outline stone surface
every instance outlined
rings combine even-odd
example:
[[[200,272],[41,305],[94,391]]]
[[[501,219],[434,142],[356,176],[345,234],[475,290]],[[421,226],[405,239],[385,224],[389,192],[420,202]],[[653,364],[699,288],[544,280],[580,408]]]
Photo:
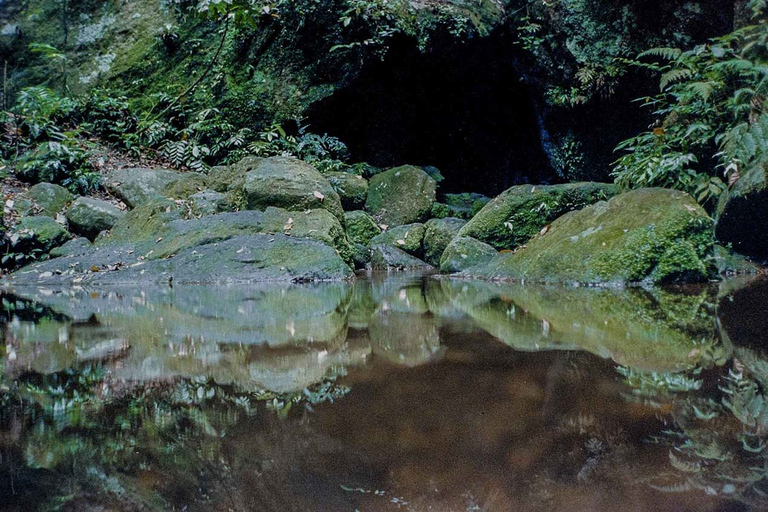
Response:
[[[768,239],[765,228],[768,223],[768,169],[758,166],[742,173],[740,179],[735,182],[730,189],[721,195],[715,216],[716,222],[715,230],[718,241],[724,244],[729,244],[738,252],[764,260],[768,258]]]
[[[225,194],[211,190],[203,190],[187,197],[194,215],[201,216],[211,215],[228,211],[232,211],[234,206],[231,202],[231,198]]]
[[[717,274],[713,256],[713,222],[706,213],[689,195],[682,192],[657,188],[631,191],[579,211],[571,212],[556,220],[545,233],[539,235],[515,253],[503,254],[486,265],[469,269],[466,274],[491,279],[578,283],[611,284],[639,282],[665,283],[678,282],[698,282],[710,280]]]
[[[328,172],[325,176],[333,188],[338,194],[341,200],[342,206],[345,210],[356,210],[364,207],[367,196],[369,184],[367,180],[361,176],[355,174],[344,172]]]
[[[66,216],[69,222],[70,228],[73,232],[93,240],[100,232],[111,229],[119,219],[124,217],[126,213],[107,201],[82,197],[74,201],[67,211]]]
[[[539,186],[525,185],[512,187],[493,199],[474,216],[460,232],[460,236],[469,236],[493,246],[498,250],[513,249],[524,244],[554,220],[567,212],[580,209],[601,200],[605,200],[616,194],[615,185],[599,183],[586,182],[548,186]]]
[[[413,166],[401,166],[373,176],[370,181],[368,195],[366,202],[366,209],[378,223],[390,226],[394,226],[427,221],[436,196],[436,182],[421,169]]]
[[[454,215],[453,216],[469,220],[491,201],[491,198],[481,194],[475,193],[458,193],[456,194],[445,194],[443,201]]]
[[[301,211],[314,208],[326,209],[341,221],[343,220],[343,211],[339,196],[325,177],[309,164],[296,159],[285,157],[274,157],[260,160],[246,173],[244,188],[246,202],[249,209],[262,210],[270,206]]]
[[[449,273],[460,272],[475,266],[485,264],[489,262],[498,255],[498,252],[491,246],[470,237],[465,237],[457,236],[451,240],[442,254],[440,260],[439,267],[441,272]]]
[[[38,250],[43,253],[47,253],[54,248],[65,243],[69,238],[69,234],[63,226],[48,216],[33,216],[21,218],[15,228],[14,232],[10,236],[12,252],[28,252],[34,250]]]
[[[75,197],[65,188],[61,186],[49,183],[40,183],[33,186],[24,194],[24,198],[30,200],[32,204],[41,210],[39,214],[54,217],[64,209]]]
[[[396,247],[389,245],[376,245],[371,247],[371,267],[375,269],[396,270],[410,270],[431,271],[435,270],[434,267]]]
[[[442,219],[432,219],[425,224],[425,231],[423,243],[423,250],[424,260],[428,263],[439,268],[442,255],[445,249],[451,241],[457,236],[459,231],[466,224],[465,220],[450,217]]]
[[[381,233],[381,230],[372,217],[360,210],[345,212],[344,217],[345,226],[347,235],[350,241],[358,244],[367,245],[370,243],[371,239]]]
[[[152,198],[165,197],[165,188],[182,178],[182,174],[176,171],[165,169],[131,168],[126,168],[113,171],[104,177],[104,185],[110,193],[122,201],[130,208],[134,208],[143,204]]]
[[[420,258],[423,254],[423,241],[425,233],[425,225],[419,223],[411,224],[394,227],[373,238],[370,242],[370,246],[381,245],[387,245],[398,248],[412,255]]]

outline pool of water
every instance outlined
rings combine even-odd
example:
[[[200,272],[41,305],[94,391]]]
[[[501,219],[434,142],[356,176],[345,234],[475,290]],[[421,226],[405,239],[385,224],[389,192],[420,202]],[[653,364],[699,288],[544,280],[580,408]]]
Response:
[[[764,338],[768,321],[768,283],[731,281],[717,286],[667,289],[608,289],[520,286],[397,274],[366,277],[346,283],[69,289],[9,288],[1,290],[0,403],[0,510],[385,511],[651,510],[655,511],[762,510],[768,508],[768,352]]]

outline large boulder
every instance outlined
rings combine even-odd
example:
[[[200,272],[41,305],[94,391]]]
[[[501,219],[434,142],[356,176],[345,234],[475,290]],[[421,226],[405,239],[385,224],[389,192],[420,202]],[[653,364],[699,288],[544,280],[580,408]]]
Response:
[[[165,191],[167,187],[180,179],[184,175],[176,171],[164,169],[132,168],[114,170],[104,177],[104,185],[110,193],[122,201],[130,208],[135,208],[145,203],[152,198],[165,197]]]
[[[396,247],[389,245],[383,244],[381,245],[374,245],[371,249],[371,267],[375,269],[394,270],[405,270],[434,271],[434,267]]]
[[[54,248],[63,244],[69,239],[69,235],[66,229],[60,224],[48,216],[22,217],[15,227],[14,232],[10,234],[11,252],[32,254],[34,251],[42,253],[46,253]]]
[[[231,197],[225,194],[211,190],[203,190],[187,197],[193,214],[199,216],[211,215],[233,210],[234,206],[231,201]]]
[[[376,175],[371,178],[366,203],[366,210],[375,218],[378,223],[390,226],[395,226],[426,221],[429,217],[436,195],[436,182],[420,168],[412,166],[401,166]]]
[[[475,215],[460,232],[461,236],[471,237],[491,245],[499,250],[513,249],[524,244],[532,237],[557,218],[570,211],[577,210],[601,200],[605,200],[616,194],[616,185],[599,183],[586,182],[560,185],[544,186],[521,185],[510,188],[492,200]]]
[[[331,172],[324,174],[331,185],[340,197],[342,205],[345,210],[356,210],[364,207],[366,201],[369,185],[367,180],[361,176],[346,172]]]
[[[325,177],[309,164],[293,158],[283,157],[273,157],[257,161],[245,176],[244,192],[247,205],[249,209],[262,210],[270,206],[280,207],[288,210],[299,211],[316,208],[326,209],[342,222],[343,212],[339,196]]]
[[[68,208],[66,215],[71,230],[75,233],[93,240],[100,232],[111,229],[117,221],[126,215],[125,212],[109,202],[92,198],[80,197]]]
[[[441,257],[445,249],[452,240],[457,236],[459,231],[466,224],[465,220],[450,217],[441,219],[432,219],[425,224],[425,231],[423,243],[423,252],[425,261],[434,266],[440,266]]]
[[[687,194],[678,191],[656,188],[634,190],[578,211],[568,213],[551,224],[549,228],[516,252],[499,256],[486,265],[469,269],[466,274],[490,279],[607,284],[639,282],[665,283],[707,281],[717,275],[713,254],[714,241],[712,221],[704,210]]]
[[[401,249],[407,253],[417,257],[421,257],[423,253],[423,241],[425,233],[425,224],[415,223],[395,227],[388,230],[373,238],[370,243],[371,246],[382,245],[387,245]]]
[[[727,192],[723,193],[719,201],[715,217],[716,221],[715,233],[718,240],[724,244],[730,244],[736,252],[763,259],[768,258],[768,238],[765,233],[765,227],[768,220],[768,169],[757,166],[744,173]]]
[[[450,241],[441,256],[439,264],[440,271],[446,273],[451,273],[460,272],[472,267],[488,263],[499,254],[493,247],[470,237],[465,237],[457,236]]]
[[[29,210],[39,210],[39,214],[42,215],[54,217],[64,209],[75,197],[65,188],[61,186],[49,183],[40,183],[31,187],[24,195],[21,202],[28,201]]]

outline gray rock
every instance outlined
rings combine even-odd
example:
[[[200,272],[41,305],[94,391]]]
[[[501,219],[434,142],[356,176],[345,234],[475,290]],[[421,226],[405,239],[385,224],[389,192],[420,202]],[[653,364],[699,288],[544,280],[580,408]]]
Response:
[[[427,221],[436,197],[436,182],[420,168],[412,166],[401,166],[373,176],[370,181],[368,195],[366,202],[366,209],[379,224],[384,224],[391,227],[401,225]]]
[[[371,248],[371,267],[374,269],[434,271],[434,267],[396,247],[389,245],[376,245]]]
[[[330,172],[324,174],[333,188],[339,195],[341,200],[342,206],[345,210],[356,210],[364,207],[369,186],[368,180],[358,175],[345,172]]]
[[[104,184],[109,192],[121,200],[130,208],[134,208],[143,204],[152,198],[165,197],[165,191],[167,187],[180,179],[183,175],[176,171],[164,169],[129,168],[114,171],[105,177]]]
[[[470,237],[462,237],[460,236],[453,239],[446,247],[440,259],[440,268],[441,272],[451,273],[460,272],[477,265],[485,264],[489,262],[498,255],[498,252],[491,246]]]
[[[33,206],[41,209],[40,214],[52,217],[59,213],[73,200],[74,196],[68,190],[61,186],[49,183],[40,183],[33,186],[24,194],[24,198],[30,200]]]
[[[102,231],[111,229],[117,221],[127,214],[111,203],[101,200],[83,197],[80,197],[70,206],[66,213],[67,220],[69,221],[70,229],[75,233],[86,237],[92,240]]]
[[[233,210],[233,206],[230,197],[222,193],[209,190],[205,190],[187,197],[191,206],[193,214],[200,216],[210,215]]]
[[[54,248],[63,244],[69,239],[69,234],[63,226],[51,218],[46,216],[33,216],[29,217],[23,217],[15,227],[14,231],[10,235],[11,248],[13,252],[29,252],[37,250],[43,253],[47,253]]]
[[[457,218],[449,218],[440,219],[432,219],[425,224],[425,231],[423,243],[423,248],[424,260],[428,263],[434,266],[440,266],[440,260],[445,249],[451,241],[457,236],[459,231],[467,222]]]
[[[425,234],[425,224],[415,223],[413,224],[403,225],[394,227],[373,238],[370,243],[371,246],[380,245],[388,245],[402,250],[409,254],[417,257],[421,257],[423,253],[423,241]]]

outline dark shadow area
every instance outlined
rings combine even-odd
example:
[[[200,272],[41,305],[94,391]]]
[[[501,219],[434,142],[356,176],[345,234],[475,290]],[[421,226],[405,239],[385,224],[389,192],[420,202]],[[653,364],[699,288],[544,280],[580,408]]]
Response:
[[[440,51],[421,53],[413,40],[404,38],[394,41],[386,58],[365,68],[349,86],[314,106],[308,115],[311,131],[337,136],[348,145],[355,160],[366,161],[380,167],[406,164],[437,166],[447,177],[443,191],[472,191],[495,194],[515,184],[553,181],[555,176],[543,151],[531,92],[514,71],[514,45],[511,37],[501,34],[457,44],[435,45]]]

